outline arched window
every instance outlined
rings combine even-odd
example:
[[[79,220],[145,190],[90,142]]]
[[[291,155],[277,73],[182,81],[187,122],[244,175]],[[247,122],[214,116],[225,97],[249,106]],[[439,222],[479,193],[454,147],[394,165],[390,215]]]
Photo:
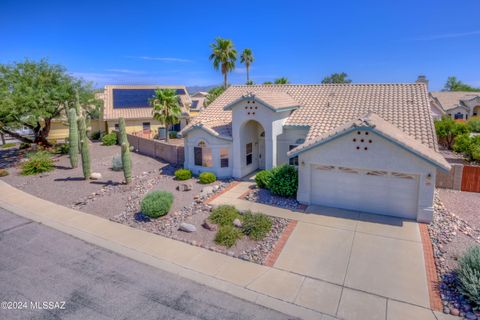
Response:
[[[208,167],[213,167],[212,149],[207,146],[206,142],[202,140],[198,143],[196,147],[194,147],[194,164],[197,166]]]

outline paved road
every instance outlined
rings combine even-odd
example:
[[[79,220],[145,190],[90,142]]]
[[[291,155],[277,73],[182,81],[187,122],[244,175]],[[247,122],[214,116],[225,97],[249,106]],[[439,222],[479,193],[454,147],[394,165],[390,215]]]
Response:
[[[290,317],[277,312],[245,301],[177,276],[140,263],[87,243],[37,223],[21,218],[0,208],[0,301],[16,301],[27,302],[27,310],[0,310],[0,319],[93,319],[97,320],[108,319],[205,319],[258,319],[265,320],[269,319],[282,320]],[[31,309],[30,301],[39,303],[46,302],[65,302],[64,309]],[[59,304],[52,307],[63,307]]]

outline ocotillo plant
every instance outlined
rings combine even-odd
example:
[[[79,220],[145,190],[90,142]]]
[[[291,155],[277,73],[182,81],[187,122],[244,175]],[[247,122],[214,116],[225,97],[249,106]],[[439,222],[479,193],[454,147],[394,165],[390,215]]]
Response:
[[[88,140],[86,132],[86,128],[85,119],[82,115],[78,120],[79,124],[79,133],[81,148],[81,152],[82,164],[83,174],[85,179],[89,179],[91,174],[90,157],[89,151]]]
[[[75,109],[71,108],[68,112],[69,132],[69,153],[70,163],[72,167],[72,168],[76,168],[78,165],[78,147],[79,139],[77,121],[76,113]]]
[[[127,184],[131,183],[132,179],[132,166],[130,153],[130,149],[127,137],[124,118],[120,118],[119,121],[119,140],[121,144],[121,149],[122,155],[121,155],[124,174],[126,184]]]

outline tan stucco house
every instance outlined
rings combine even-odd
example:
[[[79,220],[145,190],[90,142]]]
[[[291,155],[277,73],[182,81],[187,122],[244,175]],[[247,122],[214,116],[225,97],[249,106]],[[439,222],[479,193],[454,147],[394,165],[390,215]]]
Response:
[[[164,134],[163,130],[158,129],[164,127],[152,117],[152,110],[149,101],[154,95],[155,90],[160,89],[173,89],[177,91],[182,112],[182,116],[179,124],[170,129],[174,131],[180,131],[189,122],[189,109],[192,103],[191,98],[185,86],[149,85],[106,85],[104,91],[104,106],[100,121],[104,124],[106,132],[110,132],[118,126],[118,121],[121,117],[125,118],[127,133],[138,134],[153,137],[156,133]]]
[[[221,177],[241,178],[259,169],[268,169],[284,163],[289,163],[298,167],[299,181],[297,200],[305,204],[314,204],[376,213],[427,222],[432,220],[436,171],[451,169],[444,158],[439,154],[426,85],[422,83],[407,84],[344,84],[322,85],[273,85],[231,86],[186,126],[181,132],[185,139],[185,166],[195,173],[210,171]]]
[[[461,120],[469,120],[471,117],[480,116],[480,92],[460,92],[440,91],[430,93],[431,104],[437,108],[442,110],[444,115],[447,115],[454,119]]]

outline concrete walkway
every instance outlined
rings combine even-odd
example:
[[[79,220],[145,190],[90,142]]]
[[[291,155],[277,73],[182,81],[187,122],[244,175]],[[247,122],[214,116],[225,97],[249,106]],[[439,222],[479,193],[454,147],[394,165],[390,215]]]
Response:
[[[429,309],[374,294],[368,294],[361,290],[342,288],[341,298],[337,308],[335,290],[330,291],[331,283],[289,270],[283,270],[277,267],[271,268],[247,262],[133,228],[106,220],[96,216],[66,208],[35,197],[14,188],[0,180],[0,207],[27,218],[44,224],[88,242],[92,243],[136,260],[209,286],[241,298],[293,316],[305,319],[334,319],[334,315],[342,319],[438,319]],[[233,194],[243,193],[244,184],[240,184],[239,189],[235,188],[228,193],[216,199],[216,203],[233,198]],[[310,219],[314,215],[291,213],[290,218]]]

